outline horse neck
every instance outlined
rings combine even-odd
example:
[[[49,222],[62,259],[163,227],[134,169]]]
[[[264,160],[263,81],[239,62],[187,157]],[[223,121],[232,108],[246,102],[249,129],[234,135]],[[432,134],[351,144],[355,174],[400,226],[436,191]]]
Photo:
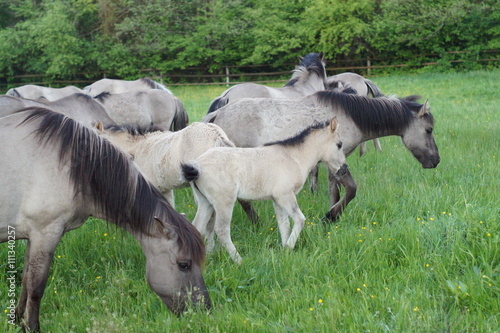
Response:
[[[106,139],[121,150],[133,156],[135,156],[139,146],[141,145],[146,138],[145,136],[134,136],[129,134],[123,135],[117,134],[119,135],[112,135],[106,136]]]
[[[325,88],[324,84],[324,80],[323,80],[315,74],[309,74],[306,79],[299,79],[299,80],[293,87],[298,91],[299,91],[305,96],[309,95],[318,91],[324,90]]]
[[[296,161],[304,170],[306,177],[312,169],[322,158],[322,152],[318,147],[324,147],[326,143],[324,138],[325,137],[321,136],[320,130],[309,134],[305,139],[303,143],[292,146],[287,147],[287,152],[288,156]]]

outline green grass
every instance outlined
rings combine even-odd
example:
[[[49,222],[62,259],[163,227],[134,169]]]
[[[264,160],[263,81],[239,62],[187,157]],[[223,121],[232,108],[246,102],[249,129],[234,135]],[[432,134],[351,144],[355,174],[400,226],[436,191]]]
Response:
[[[308,220],[294,251],[282,250],[271,203],[259,202],[255,204],[264,223],[252,226],[239,207],[235,208],[232,227],[233,240],[243,258],[242,267],[233,263],[224,249],[218,245],[215,252],[207,257],[204,275],[213,303],[211,314],[191,310],[179,319],[170,313],[144,281],[144,261],[140,248],[130,236],[101,221],[91,220],[81,228],[66,235],[57,249],[41,310],[41,327],[46,332],[399,332],[500,332],[500,327],[500,158],[499,70],[466,73],[398,75],[371,78],[387,94],[417,94],[429,99],[431,110],[436,119],[435,134],[442,161],[436,169],[423,169],[396,137],[382,138],[383,152],[377,152],[368,142],[368,154],[361,158],[355,153],[347,159],[359,193],[336,224],[326,224],[320,220],[328,208],[325,170],[321,169],[320,194],[312,195],[306,185],[297,199]],[[192,122],[202,119],[211,100],[222,92],[226,87],[175,87],[170,88],[184,103]],[[197,211],[189,188],[176,192],[177,209],[192,219]],[[2,276],[0,297],[4,309],[7,303],[7,280]],[[17,242],[18,266],[22,264],[23,242]],[[7,257],[7,246],[3,243],[0,247],[1,264]],[[2,321],[0,331],[15,332],[15,328]]]

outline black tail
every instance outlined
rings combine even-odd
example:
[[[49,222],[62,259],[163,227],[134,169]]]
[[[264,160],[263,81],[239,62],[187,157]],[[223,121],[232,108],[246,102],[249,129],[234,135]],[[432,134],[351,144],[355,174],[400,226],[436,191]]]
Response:
[[[207,113],[208,114],[215,111],[228,104],[229,101],[228,98],[224,97],[218,97],[211,103],[209,109]]]
[[[191,164],[183,164],[185,163],[181,164],[182,173],[183,177],[186,181],[191,182],[197,180],[199,177],[199,171],[196,167]]]

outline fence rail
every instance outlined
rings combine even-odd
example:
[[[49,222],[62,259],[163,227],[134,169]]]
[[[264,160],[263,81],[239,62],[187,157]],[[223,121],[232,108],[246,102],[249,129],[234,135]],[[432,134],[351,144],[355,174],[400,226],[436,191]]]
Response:
[[[228,85],[249,82],[261,83],[280,82],[285,82],[289,79],[290,71],[273,71],[269,65],[250,65],[238,66],[233,65],[222,68],[223,73],[208,73],[208,68],[198,67],[193,67],[171,73],[152,68],[139,70],[144,75],[158,81],[172,86],[181,85]],[[422,67],[443,64],[439,60],[419,63],[410,62],[397,64],[388,60],[372,59],[362,59],[337,61],[331,66],[326,67],[327,75],[331,75],[348,71],[354,71],[367,76],[372,76],[372,70],[388,68]],[[85,86],[107,76],[105,72],[97,73],[77,73],[79,79],[69,80],[50,80],[45,74],[28,74],[12,76],[8,81],[4,78],[0,78],[0,91],[5,91],[9,88],[28,84],[33,84],[49,86],[61,86],[68,85]],[[500,50],[485,50],[482,55],[494,55],[480,59],[464,59],[444,60],[452,64],[458,64],[468,62],[475,62],[482,63],[486,62],[493,63],[500,61]],[[454,51],[446,53],[459,55],[470,53],[466,51]],[[97,79],[81,79],[87,77],[93,75]],[[293,68],[294,64],[288,64]]]

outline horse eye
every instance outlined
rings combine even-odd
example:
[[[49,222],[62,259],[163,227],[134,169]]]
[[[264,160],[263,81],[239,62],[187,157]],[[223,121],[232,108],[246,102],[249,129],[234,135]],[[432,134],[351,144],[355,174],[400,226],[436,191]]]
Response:
[[[337,145],[338,149],[342,149],[343,143],[341,142],[340,141]]]
[[[189,260],[185,260],[187,261],[179,261],[177,264],[179,268],[179,270],[184,271],[186,271],[190,269],[191,267],[191,261]]]
[[[430,129],[426,129],[426,131],[428,134],[432,134],[433,130],[431,127]]]

